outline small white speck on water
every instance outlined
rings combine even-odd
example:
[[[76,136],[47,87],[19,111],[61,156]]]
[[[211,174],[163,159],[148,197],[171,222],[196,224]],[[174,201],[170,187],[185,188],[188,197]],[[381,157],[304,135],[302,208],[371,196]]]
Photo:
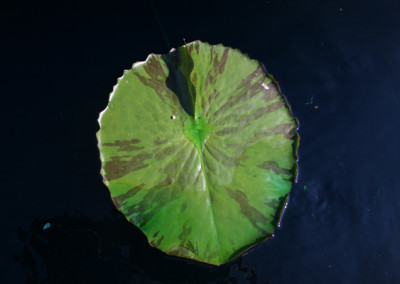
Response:
[[[269,90],[269,87],[266,85],[268,84],[262,83],[262,87],[267,90]]]

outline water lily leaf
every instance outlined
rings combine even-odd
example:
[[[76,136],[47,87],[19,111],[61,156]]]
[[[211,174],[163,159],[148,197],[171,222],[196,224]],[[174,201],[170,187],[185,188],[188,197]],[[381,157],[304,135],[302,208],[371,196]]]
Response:
[[[164,55],[150,54],[146,61],[137,63],[120,78],[111,95],[107,108],[100,114],[98,138],[102,164],[102,174],[116,206],[129,220],[143,231],[152,246],[156,247],[168,254],[217,265],[230,261],[251,247],[271,237],[278,224],[296,173],[297,121],[292,115],[285,99],[279,92],[276,82],[265,71],[262,65],[236,49],[194,41]]]

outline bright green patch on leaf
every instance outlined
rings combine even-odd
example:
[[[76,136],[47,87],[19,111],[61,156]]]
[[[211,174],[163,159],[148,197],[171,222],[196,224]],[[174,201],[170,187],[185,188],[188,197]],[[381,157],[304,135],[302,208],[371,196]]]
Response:
[[[169,254],[212,264],[223,264],[235,258],[250,247],[271,237],[278,224],[296,173],[296,153],[298,144],[297,123],[271,75],[267,75],[262,65],[235,49],[195,41],[173,50],[167,55],[150,55],[145,62],[138,62],[120,78],[111,95],[108,107],[100,114],[98,138],[102,164],[102,174],[117,208],[148,237],[150,244]]]
[[[198,150],[202,151],[203,148],[207,138],[209,137],[211,131],[211,127],[206,121],[204,117],[199,117],[195,118],[191,117],[188,117],[185,123],[184,128],[184,132],[187,138],[195,145]]]

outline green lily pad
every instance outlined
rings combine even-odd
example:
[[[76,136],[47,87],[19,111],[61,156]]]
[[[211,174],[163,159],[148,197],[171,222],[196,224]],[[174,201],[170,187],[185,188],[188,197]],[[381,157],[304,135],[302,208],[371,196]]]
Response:
[[[230,261],[251,247],[271,237],[278,225],[292,185],[296,176],[296,154],[298,143],[297,124],[284,97],[280,94],[276,83],[259,62],[251,59],[236,49],[195,41],[173,50],[165,55],[150,54],[144,62],[135,63],[130,70],[125,71],[112,92],[108,106],[99,116],[100,130],[97,134],[102,164],[101,173],[117,208],[147,236],[150,244],[168,254],[217,265]]]

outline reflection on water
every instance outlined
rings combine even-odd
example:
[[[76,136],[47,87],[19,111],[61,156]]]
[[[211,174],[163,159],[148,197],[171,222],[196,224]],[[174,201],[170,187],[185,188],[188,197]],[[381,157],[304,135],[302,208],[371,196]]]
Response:
[[[26,283],[182,283],[269,283],[259,281],[254,268],[243,265],[241,257],[230,263],[217,267],[192,262],[168,256],[156,249],[149,246],[145,237],[136,227],[129,223],[115,210],[110,218],[100,221],[95,221],[79,213],[75,213],[54,217],[44,220],[34,220],[30,227],[27,231],[19,230],[19,237],[24,246],[23,253],[16,258],[27,273]]]

